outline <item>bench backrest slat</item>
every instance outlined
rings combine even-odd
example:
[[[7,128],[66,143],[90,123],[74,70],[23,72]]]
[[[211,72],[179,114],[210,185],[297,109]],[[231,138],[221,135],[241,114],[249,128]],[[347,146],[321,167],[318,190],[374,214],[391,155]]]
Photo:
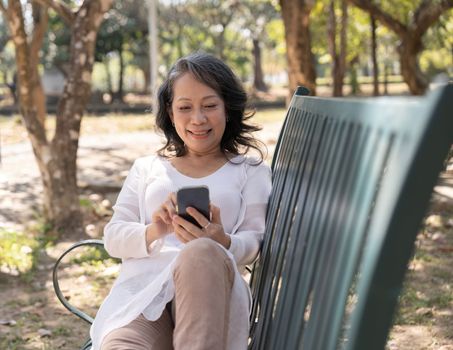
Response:
[[[453,139],[453,85],[432,92],[427,98],[404,97],[357,100],[337,100],[295,95],[290,105],[273,160],[273,190],[268,208],[267,227],[260,260],[252,277],[254,303],[252,311],[252,328],[250,349],[380,349],[384,347],[399,292],[418,229],[443,160]]]

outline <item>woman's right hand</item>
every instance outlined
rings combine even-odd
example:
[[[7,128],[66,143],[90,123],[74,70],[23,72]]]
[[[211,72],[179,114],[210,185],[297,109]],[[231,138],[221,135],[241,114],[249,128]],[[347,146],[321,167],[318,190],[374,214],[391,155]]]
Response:
[[[146,235],[147,247],[154,241],[174,231],[172,223],[172,218],[176,213],[176,194],[173,192],[169,194],[167,199],[152,215],[152,222],[147,228]]]

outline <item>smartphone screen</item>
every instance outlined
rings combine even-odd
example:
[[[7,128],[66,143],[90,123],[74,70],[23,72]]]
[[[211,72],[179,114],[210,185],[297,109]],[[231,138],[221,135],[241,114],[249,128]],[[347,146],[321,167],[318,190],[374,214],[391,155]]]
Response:
[[[192,187],[184,187],[178,190],[176,194],[177,200],[177,211],[178,215],[182,217],[186,220],[201,228],[201,225],[190,215],[186,211],[186,207],[192,207],[198,210],[202,214],[209,220],[210,216],[209,207],[209,190],[207,186],[196,186]]]

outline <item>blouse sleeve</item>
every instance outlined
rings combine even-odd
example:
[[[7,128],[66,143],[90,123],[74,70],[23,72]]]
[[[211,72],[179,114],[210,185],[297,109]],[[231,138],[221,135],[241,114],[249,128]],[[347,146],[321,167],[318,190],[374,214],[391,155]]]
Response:
[[[140,222],[139,197],[138,191],[140,180],[140,168],[138,162],[135,161],[127,176],[122,188],[118,196],[117,201],[113,208],[114,212],[110,222],[104,227],[104,243],[106,251],[113,257],[124,258],[141,258],[149,256],[146,245],[146,225]]]
[[[233,255],[238,265],[241,266],[251,264],[257,257],[263,237],[265,229],[265,218],[267,206],[272,186],[271,181],[271,169],[263,163],[257,166],[247,165],[247,178],[242,192],[242,196],[245,203],[245,214],[242,222],[235,234],[231,235],[231,244],[229,250]]]

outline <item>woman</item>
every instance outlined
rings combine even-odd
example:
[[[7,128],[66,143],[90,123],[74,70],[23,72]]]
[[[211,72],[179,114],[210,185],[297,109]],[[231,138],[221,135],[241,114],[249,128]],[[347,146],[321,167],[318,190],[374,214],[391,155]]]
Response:
[[[104,232],[105,247],[111,256],[118,257],[123,261],[120,274],[108,296],[101,306],[91,329],[93,349],[111,350],[116,349],[228,349],[239,350],[247,347],[250,292],[240,273],[246,265],[252,263],[257,256],[264,229],[266,207],[271,188],[271,170],[259,159],[243,155],[251,148],[260,151],[259,143],[249,134],[259,129],[246,123],[248,117],[244,115],[247,100],[244,90],[232,71],[221,61],[207,54],[196,53],[176,61],[158,94],[159,102],[156,125],[164,132],[167,142],[157,155],[136,160],[127,177],[114,207],[114,213]],[[206,218],[193,207],[186,210],[199,223],[199,227],[177,215],[175,209],[175,193],[180,187],[206,185],[210,192],[210,219]]]

